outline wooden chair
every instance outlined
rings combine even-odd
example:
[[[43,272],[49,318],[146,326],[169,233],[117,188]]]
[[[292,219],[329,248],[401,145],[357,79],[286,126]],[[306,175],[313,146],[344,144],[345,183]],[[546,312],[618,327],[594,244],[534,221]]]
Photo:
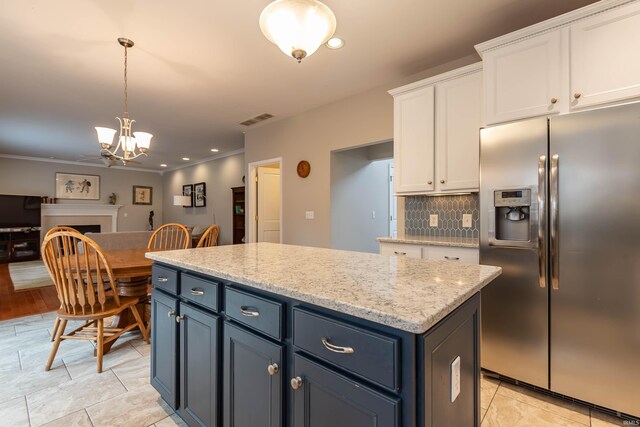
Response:
[[[207,229],[203,234],[198,242],[196,248],[209,247],[213,246],[217,246],[217,241],[219,234],[219,227],[216,225],[210,225]]]
[[[188,229],[181,224],[169,223],[171,224],[166,224],[158,228],[152,235],[149,241],[147,249],[150,251],[155,250],[187,249],[190,245],[190,241]]]
[[[65,226],[56,226],[52,228],[45,234],[45,238],[52,234],[56,232],[62,231],[66,231],[79,233],[77,230],[71,227]],[[60,324],[60,318],[56,317],[53,328],[52,329],[51,336],[50,340],[53,342],[57,333],[58,328]],[[60,301],[61,303],[62,305],[62,301]]]
[[[100,246],[92,240],[78,233],[64,231],[53,233],[46,237],[42,246],[42,257],[55,285],[62,306],[56,314],[61,320],[52,350],[45,369],[49,371],[62,340],[73,339],[96,341],[97,367],[98,373],[102,372],[102,362],[104,345],[115,340],[121,335],[137,327],[141,330],[145,342],[149,342],[148,333],[136,305],[141,300],[137,297],[119,297],[116,291],[116,285],[111,268]],[[120,313],[128,309],[132,311],[135,322],[123,328],[104,328],[104,319]],[[85,320],[84,325],[64,335],[68,320]]]

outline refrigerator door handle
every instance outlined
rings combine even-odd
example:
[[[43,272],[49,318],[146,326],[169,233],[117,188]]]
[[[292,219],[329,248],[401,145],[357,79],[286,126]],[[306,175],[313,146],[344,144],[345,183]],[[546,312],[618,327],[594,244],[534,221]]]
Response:
[[[547,196],[546,179],[547,171],[546,156],[539,156],[538,163],[538,227],[537,234],[539,281],[539,285],[542,289],[546,287],[547,264],[546,249],[547,218],[546,215],[547,204],[546,202]]]
[[[550,232],[551,242],[550,254],[551,260],[551,277],[552,287],[555,291],[559,289],[559,219],[559,188],[558,184],[559,162],[559,156],[556,154],[551,157],[550,182],[550,216],[551,228]]]

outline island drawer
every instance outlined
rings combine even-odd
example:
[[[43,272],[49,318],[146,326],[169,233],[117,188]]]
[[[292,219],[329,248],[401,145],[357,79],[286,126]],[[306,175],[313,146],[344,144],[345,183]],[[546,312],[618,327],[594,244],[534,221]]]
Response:
[[[178,294],[178,272],[175,270],[155,264],[153,264],[152,269],[152,283],[155,288],[158,288],[173,294]]]
[[[201,278],[188,274],[182,272],[181,279],[180,296],[184,299],[203,306],[216,312],[218,311],[218,293],[219,283],[214,281]]]
[[[234,320],[263,333],[277,340],[282,340],[283,304],[249,293],[233,288],[225,287],[224,293],[225,309],[226,315]]]
[[[294,306],[293,313],[293,345],[313,355],[389,389],[396,390],[400,389],[399,378],[399,339],[370,331],[332,318],[305,310]]]

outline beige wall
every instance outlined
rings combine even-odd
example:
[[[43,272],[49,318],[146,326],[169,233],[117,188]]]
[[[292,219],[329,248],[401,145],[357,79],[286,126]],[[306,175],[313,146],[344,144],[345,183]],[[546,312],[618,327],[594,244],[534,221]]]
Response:
[[[243,186],[242,177],[245,172],[244,153],[226,157],[165,173],[163,177],[164,199],[164,218],[166,223],[175,222],[187,225],[202,225],[207,226],[217,222],[220,228],[219,244],[232,244],[232,216],[231,187]],[[173,196],[182,194],[182,185],[199,183],[206,182],[206,207],[192,208],[185,208],[173,205]]]
[[[97,167],[42,161],[7,158],[0,157],[0,194],[13,194],[55,197],[55,172],[63,172],[96,175],[100,176],[100,201],[66,200],[58,200],[62,204],[107,204],[109,195],[113,192],[118,196],[116,204],[124,206],[119,210],[118,225],[119,231],[126,231],[145,230],[148,222],[149,211],[153,209],[155,214],[154,221],[156,226],[162,223],[162,207],[163,203],[162,178],[159,173]],[[132,205],[132,199],[133,185],[149,186],[153,187],[153,205]]]
[[[393,100],[387,90],[479,61],[478,56],[472,55],[425,71],[397,82],[326,105],[304,113],[247,131],[245,138],[245,159],[247,163],[274,158],[282,157],[283,203],[283,243],[323,247],[330,247],[330,153],[334,150],[359,146],[393,139]],[[296,165],[302,159],[311,163],[311,174],[304,179],[297,176]],[[305,220],[305,211],[315,211],[315,220]]]

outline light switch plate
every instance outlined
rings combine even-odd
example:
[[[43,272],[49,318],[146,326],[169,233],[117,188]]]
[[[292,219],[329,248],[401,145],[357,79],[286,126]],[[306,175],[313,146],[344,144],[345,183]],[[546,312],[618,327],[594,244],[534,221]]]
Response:
[[[462,224],[463,228],[471,228],[472,226],[472,214],[463,214],[462,219]]]
[[[451,364],[451,402],[454,402],[460,393],[460,365],[461,361],[460,356],[457,356],[455,360]]]
[[[438,215],[436,214],[433,214],[429,215],[429,226],[433,227],[437,227],[438,225]]]
[[[306,211],[305,214],[305,219],[309,220],[313,220],[314,218],[314,211]]]

